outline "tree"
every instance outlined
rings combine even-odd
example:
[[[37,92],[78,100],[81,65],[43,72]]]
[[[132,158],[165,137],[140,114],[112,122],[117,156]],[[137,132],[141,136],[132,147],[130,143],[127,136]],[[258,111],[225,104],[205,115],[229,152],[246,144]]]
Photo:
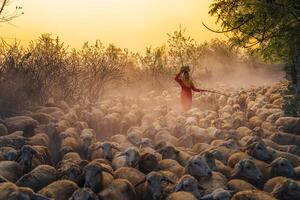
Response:
[[[217,16],[217,21],[215,21],[221,25],[221,30],[216,31],[211,29],[204,24],[205,27],[214,32],[227,34],[232,45],[242,47],[247,49],[254,54],[261,55],[264,60],[274,62],[284,62],[287,66],[287,72],[291,78],[292,82],[296,85],[296,94],[298,94],[298,89],[300,88],[299,81],[300,55],[300,39],[299,35],[300,29],[300,0],[218,0],[214,0],[209,12],[213,16]]]
[[[97,41],[95,45],[90,45],[86,42],[80,54],[82,61],[82,66],[83,74],[82,83],[86,91],[86,97],[92,102],[99,100],[99,98],[103,96],[105,89],[107,89],[108,85],[118,81],[122,80],[124,73],[124,68],[126,65],[128,60],[126,52],[124,52],[119,48],[111,44],[106,48],[101,42]]]
[[[180,25],[179,30],[174,31],[172,34],[167,34],[169,38],[168,39],[168,55],[170,56],[170,60],[173,62],[172,65],[178,68],[184,65],[187,65],[196,66],[200,56],[199,46],[194,39],[189,36],[186,35],[186,31],[187,30],[183,29]]]
[[[217,23],[221,24],[222,30],[220,31],[215,31],[206,27],[210,30],[220,33],[229,33],[228,35],[232,44],[247,48],[254,52],[262,54],[264,59],[274,61],[283,61],[289,64],[293,63],[299,67],[297,62],[299,57],[300,45],[299,30],[300,32],[300,2],[297,0],[280,0],[276,1],[270,0],[246,0],[242,1],[234,0],[215,0],[209,12],[212,15],[217,16]],[[291,73],[292,79],[295,83],[297,82],[296,73]],[[290,71],[298,70],[296,68]]]
[[[7,11],[7,7],[8,7],[11,1],[9,0],[1,0],[0,3],[0,22],[8,22],[12,20],[17,17],[18,17],[25,13],[23,12],[22,11],[22,7],[18,6],[16,6],[14,11],[12,12]]]

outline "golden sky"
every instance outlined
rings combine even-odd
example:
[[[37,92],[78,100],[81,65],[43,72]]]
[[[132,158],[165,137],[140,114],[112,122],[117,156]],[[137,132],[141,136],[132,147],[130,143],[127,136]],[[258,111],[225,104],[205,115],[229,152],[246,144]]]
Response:
[[[120,47],[129,49],[135,51],[141,51],[147,46],[158,46],[164,44],[167,39],[167,33],[171,33],[181,25],[187,29],[187,33],[199,42],[222,36],[219,34],[215,34],[205,29],[201,23],[203,21],[211,27],[216,27],[214,23],[215,19],[208,15],[209,6],[212,0],[14,0],[10,6],[14,8],[15,4],[23,7],[25,14],[18,18],[12,21],[12,24],[0,24],[0,37],[21,39],[24,43],[37,38],[44,33],[49,33],[60,36],[61,39],[71,47],[80,48],[85,41],[93,42],[98,39],[105,43],[113,43]]]

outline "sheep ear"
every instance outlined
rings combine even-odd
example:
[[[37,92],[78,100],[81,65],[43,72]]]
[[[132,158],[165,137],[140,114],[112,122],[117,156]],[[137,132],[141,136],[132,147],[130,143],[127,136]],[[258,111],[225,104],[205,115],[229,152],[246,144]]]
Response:
[[[174,192],[177,192],[182,190],[183,183],[180,183],[176,185]]]
[[[273,162],[267,165],[266,168],[268,168],[272,167],[277,163],[273,161]]]
[[[117,150],[120,151],[122,150],[116,145],[112,144],[112,148]]]
[[[95,146],[95,150],[97,150],[101,148],[103,148],[103,146],[101,142],[100,144],[99,144]]]
[[[17,152],[17,155],[15,160],[17,163],[20,158],[21,154],[20,150],[19,149]]]
[[[146,177],[143,178],[145,179],[143,179],[134,185],[134,187],[136,187],[146,182]]]
[[[209,195],[206,195],[200,198],[200,200],[213,200],[213,195],[211,194],[207,194]]]
[[[175,182],[169,178],[164,176],[162,180],[168,183],[175,184]]]
[[[236,164],[236,165],[232,171],[231,173],[231,177],[234,177],[238,175],[239,173],[241,169],[242,171],[242,167],[241,160],[240,162]]]
[[[118,157],[125,156],[125,152],[122,152],[118,155],[115,156]]]
[[[277,184],[274,188],[272,192],[271,193],[272,195],[276,197],[277,196],[284,191],[284,188],[282,184]]]

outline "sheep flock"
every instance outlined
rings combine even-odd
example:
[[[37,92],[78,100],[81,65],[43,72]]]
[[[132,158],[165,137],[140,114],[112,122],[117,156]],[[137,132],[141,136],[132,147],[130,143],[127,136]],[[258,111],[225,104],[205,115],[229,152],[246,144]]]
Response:
[[[282,82],[271,85],[230,90],[220,86],[218,90],[229,95],[227,96],[210,93],[200,93],[194,94],[193,108],[186,112],[178,112],[180,88],[174,87],[167,91],[152,91],[135,97],[119,95],[115,95],[97,102],[70,105],[63,101],[51,102],[44,105],[29,107],[17,115],[0,120],[0,200],[171,200],[300,200],[300,117],[285,116],[283,109],[286,100],[283,94],[288,88],[288,82]]]

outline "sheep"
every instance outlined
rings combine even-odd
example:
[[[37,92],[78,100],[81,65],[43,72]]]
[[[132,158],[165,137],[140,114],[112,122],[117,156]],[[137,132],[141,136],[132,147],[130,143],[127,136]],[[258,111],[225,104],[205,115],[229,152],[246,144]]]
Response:
[[[27,138],[24,137],[19,135],[14,135],[12,132],[12,134],[4,136],[0,136],[0,147],[12,147],[16,149],[19,149],[26,144]]]
[[[235,165],[233,171],[232,169],[231,179],[241,179],[246,181],[259,188],[262,187],[263,176],[262,173],[257,167],[253,160],[248,159],[244,159],[240,161]]]
[[[174,191],[175,192],[183,191],[192,193],[197,199],[200,199],[204,194],[205,187],[204,189],[193,176],[187,175],[185,175],[181,177],[179,181],[178,181]]]
[[[279,157],[278,158],[272,161],[273,162],[266,167],[269,167],[270,169],[270,173],[269,178],[272,178],[277,176],[281,176],[289,178],[295,178],[296,176],[296,172],[293,167],[293,166],[290,161],[285,158]]]
[[[238,150],[240,149],[240,147],[238,143],[238,142],[233,139],[228,139],[230,140],[213,140],[211,143],[211,145],[216,146],[224,146],[229,149]]]
[[[0,157],[4,159],[3,160],[15,161],[18,155],[18,151],[11,147],[4,146],[6,147],[1,147],[0,150]]]
[[[141,172],[145,174],[147,174],[151,172],[152,171],[158,171],[159,167],[159,161],[157,157],[154,154],[150,153],[145,153],[143,154],[142,154],[139,160],[138,167]]]
[[[104,158],[110,161],[112,161],[114,153],[113,149],[118,150],[116,151],[121,151],[120,147],[118,147],[118,145],[112,142],[105,141],[102,143],[96,143],[90,147],[89,151],[89,154],[91,155],[87,156],[91,158],[91,160],[98,158]],[[101,148],[101,152],[100,150]]]
[[[140,156],[138,149],[134,147],[129,147],[131,148],[128,148],[123,152],[120,154],[115,156],[115,157],[112,161],[112,165],[114,169],[118,169],[118,168],[126,166],[133,167],[137,166],[138,162],[139,162]]]
[[[78,188],[78,187],[74,182],[67,180],[58,180],[48,185],[39,191],[38,190],[38,194],[57,200],[64,200],[69,199],[72,195]]]
[[[53,117],[50,115],[46,113],[38,112],[34,113],[33,113],[26,115],[28,116],[39,122],[39,124],[47,124],[53,121],[54,121],[54,117]]]
[[[88,187],[89,188],[96,193],[100,192],[100,191],[108,185],[110,184],[113,179],[113,176],[109,173],[103,171],[104,168],[103,168],[99,162],[93,161],[92,161],[84,167],[85,174],[85,178],[84,187]]]
[[[163,130],[158,131],[155,136],[154,139],[156,141],[157,141],[161,140],[166,141],[170,143],[175,146],[179,145],[178,144],[178,139],[176,137],[172,136],[168,130],[163,129]]]
[[[36,126],[40,123],[39,122],[30,117],[26,116],[18,116],[14,117],[6,118],[4,121],[8,130],[8,133],[11,133],[15,131],[20,131],[24,130],[25,127],[29,125]]]
[[[72,195],[69,199],[70,200],[100,200],[96,194],[91,190],[88,188],[79,188],[81,189],[77,189]]]
[[[122,167],[118,169],[114,172],[114,178],[124,179],[128,180],[131,184],[135,186],[138,182],[144,179],[145,175],[146,174],[144,174],[138,170],[134,168],[126,167]]]
[[[1,183],[0,186],[0,199],[11,200],[17,200],[22,199],[29,200],[50,200],[50,199],[46,197],[35,193],[30,189],[28,188],[18,187],[12,183],[6,182],[8,183]]]
[[[228,181],[227,186],[228,184],[228,189],[234,192],[235,193],[237,193],[241,191],[248,190],[255,190],[256,188],[254,186],[247,182],[243,180],[239,179],[230,179],[232,180]]]
[[[243,200],[247,199],[252,200],[277,200],[277,199],[273,197],[269,194],[265,192],[258,190],[245,190],[247,191],[242,191],[237,193],[233,196],[231,200]]]
[[[162,175],[160,172],[151,172],[142,180],[136,184],[135,183],[135,187],[137,187],[142,184],[145,183],[144,188],[145,188],[145,192],[144,192],[142,197],[138,198],[140,199],[151,200],[155,200],[162,199],[168,195],[167,191],[165,189],[166,185],[165,187],[164,184],[174,184],[174,181],[173,181],[167,177]]]
[[[96,140],[96,134],[94,130],[93,129],[89,129],[85,128],[87,129],[83,129],[80,134],[80,139],[82,140],[83,144],[83,148],[87,150],[89,146],[95,142]]]
[[[221,188],[219,188],[215,190],[210,194],[208,194],[200,198],[200,200],[220,200],[218,199],[226,200],[230,200],[232,196],[232,191],[225,190]]]
[[[252,156],[257,159],[265,162],[269,162],[272,161],[273,157],[272,153],[271,153],[270,149],[269,149],[261,142],[255,142],[249,145],[248,146],[246,152],[251,156]]]
[[[20,164],[24,172],[28,172],[35,168],[36,167],[41,164],[51,164],[51,158],[50,153],[47,147],[42,146],[38,146],[24,145],[21,149],[18,157],[17,160]]]
[[[15,182],[22,176],[23,172],[22,168],[17,162],[13,161],[0,161],[0,175],[9,181],[14,182]]]
[[[287,180],[281,183],[277,184],[271,193],[274,197],[279,199],[282,200],[298,200],[300,197],[300,185],[298,182],[290,180]]]
[[[154,145],[152,140],[148,138],[142,138],[139,144],[139,148],[146,148],[147,147],[154,148]]]
[[[133,127],[131,127],[127,132],[127,136],[126,138],[132,145],[137,146],[140,144],[141,140],[141,133],[142,135],[141,131],[137,128],[133,129]]]
[[[269,139],[263,139],[263,142],[268,146],[276,150],[290,153],[294,154],[298,156],[300,156],[300,148],[298,146],[294,145],[280,145],[276,143]]]
[[[175,174],[180,177],[184,172],[185,169],[176,161],[171,159],[164,159],[159,162],[159,168],[160,170],[169,171]]]
[[[189,154],[183,151],[178,150],[178,149],[171,145],[167,145],[158,150],[158,152],[162,154],[162,158],[165,159],[172,159],[178,161],[178,163],[182,165],[182,166],[186,166],[186,165],[188,161],[191,157]]]
[[[280,118],[276,120],[275,124],[277,127],[281,127],[284,132],[286,132],[298,135],[300,134],[300,118],[298,117],[280,117]]]
[[[293,166],[296,167],[300,166],[300,157],[297,156],[290,153],[278,151],[269,147],[268,146],[269,151],[273,153],[272,154],[273,158],[277,158],[280,157],[285,158],[290,161]]]
[[[193,144],[192,150],[195,152],[200,154],[202,152],[208,149],[212,148],[213,147],[209,144],[205,143],[198,143],[194,145]]]
[[[300,146],[300,136],[298,135],[294,135],[287,133],[281,132],[277,132],[273,134],[272,135],[270,138],[272,141],[277,143],[281,145],[293,145]]]
[[[219,146],[217,147],[213,147],[202,152],[202,153],[205,152],[212,152],[214,154],[215,158],[224,163],[225,164],[229,164],[230,158],[233,155],[239,151],[232,149],[228,148],[225,146]],[[231,167],[233,166],[228,165]]]
[[[191,157],[188,163],[185,167],[185,174],[189,174],[198,179],[202,177],[211,177],[212,175],[212,171],[209,167],[204,157],[203,157],[199,155]]]
[[[271,193],[273,191],[277,184],[281,184],[287,181],[291,181],[293,180],[286,177],[283,177],[279,176],[268,180],[264,185],[263,191],[264,190],[266,192]]]
[[[28,139],[27,144],[29,145],[36,146],[40,146],[49,147],[50,145],[50,139],[48,135],[44,133],[38,133],[33,136],[29,138]]]
[[[56,178],[57,173],[55,168],[48,165],[40,165],[38,166],[30,172],[21,177],[16,183],[16,185],[23,187],[28,187],[32,189],[32,190],[36,192],[38,191],[49,184],[55,181],[57,177]]]
[[[192,193],[186,192],[181,191],[179,192],[175,192],[169,195],[166,200],[182,200],[180,199],[189,200],[196,200],[198,199],[191,194]]]
[[[6,124],[0,123],[0,136],[4,136],[8,134],[8,131],[6,126],[4,125]]]
[[[82,147],[80,151],[82,157],[87,158],[88,158],[88,154],[89,148],[92,144],[96,142],[96,134],[94,130],[92,129],[83,129],[80,134],[80,138]]]
[[[78,186],[82,186],[84,183],[84,172],[81,166],[80,165],[73,162],[67,162],[59,164],[59,167],[57,171],[57,177],[60,179],[68,180],[72,181],[78,185]]]
[[[193,137],[189,135],[183,135],[185,136],[181,136],[178,140],[178,147],[192,148],[193,146]]]
[[[119,199],[126,200],[135,200],[136,198],[136,193],[134,188],[132,184],[128,181],[124,179],[114,179],[111,184],[97,195],[99,195],[99,200],[121,200]]]

